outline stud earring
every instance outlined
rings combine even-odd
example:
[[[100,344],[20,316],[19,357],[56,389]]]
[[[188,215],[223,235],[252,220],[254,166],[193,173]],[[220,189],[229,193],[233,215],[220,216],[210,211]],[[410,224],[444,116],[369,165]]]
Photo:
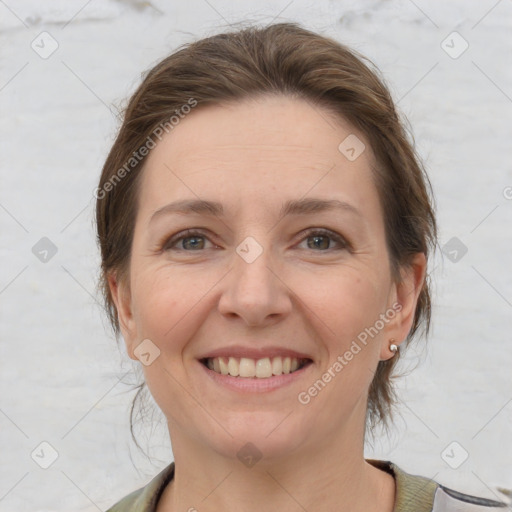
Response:
[[[397,341],[393,338],[392,338],[388,341],[390,341],[389,350],[393,352],[393,356],[397,353],[398,349],[398,346],[393,342]]]

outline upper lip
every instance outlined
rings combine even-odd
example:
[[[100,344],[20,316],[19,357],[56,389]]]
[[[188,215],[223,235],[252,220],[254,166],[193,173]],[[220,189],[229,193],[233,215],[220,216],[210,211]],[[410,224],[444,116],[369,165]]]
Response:
[[[278,356],[312,360],[312,357],[307,354],[286,348],[282,347],[271,346],[263,348],[259,348],[239,346],[232,346],[228,347],[223,347],[210,351],[197,359],[204,359],[222,357],[248,358],[258,360],[258,359],[278,357]]]

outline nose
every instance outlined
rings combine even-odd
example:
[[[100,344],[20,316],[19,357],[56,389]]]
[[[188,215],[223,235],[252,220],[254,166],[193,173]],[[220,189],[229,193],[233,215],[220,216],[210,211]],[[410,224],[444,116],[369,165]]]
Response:
[[[269,322],[274,322],[290,313],[292,307],[291,292],[279,274],[279,266],[274,264],[270,250],[259,245],[252,239],[246,245],[240,244],[233,256],[232,270],[228,274],[224,284],[224,289],[218,304],[219,312],[225,316],[242,318],[247,325],[254,326],[263,325]],[[253,259],[258,252],[262,253]]]

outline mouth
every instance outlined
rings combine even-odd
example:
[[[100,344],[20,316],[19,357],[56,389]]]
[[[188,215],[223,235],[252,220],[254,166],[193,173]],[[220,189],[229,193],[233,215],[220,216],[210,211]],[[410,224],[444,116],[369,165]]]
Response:
[[[216,357],[199,359],[200,363],[210,370],[220,375],[235,377],[241,379],[268,379],[297,372],[313,363],[311,359],[307,358],[285,357],[277,356],[275,357],[265,357],[257,359],[232,357]]]

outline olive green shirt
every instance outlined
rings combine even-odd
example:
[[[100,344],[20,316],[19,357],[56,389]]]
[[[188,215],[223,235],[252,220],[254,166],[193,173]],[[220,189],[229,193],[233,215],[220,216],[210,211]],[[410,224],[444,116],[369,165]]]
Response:
[[[388,461],[365,459],[368,463],[391,474],[395,480],[395,504],[393,512],[492,512],[498,509],[503,512],[507,505],[496,501],[476,497],[454,491],[443,486],[430,479],[420,476],[408,474],[393,463]],[[111,507],[107,512],[155,512],[157,504],[166,486],[173,478],[175,466],[173,461],[144,487],[128,495]]]

